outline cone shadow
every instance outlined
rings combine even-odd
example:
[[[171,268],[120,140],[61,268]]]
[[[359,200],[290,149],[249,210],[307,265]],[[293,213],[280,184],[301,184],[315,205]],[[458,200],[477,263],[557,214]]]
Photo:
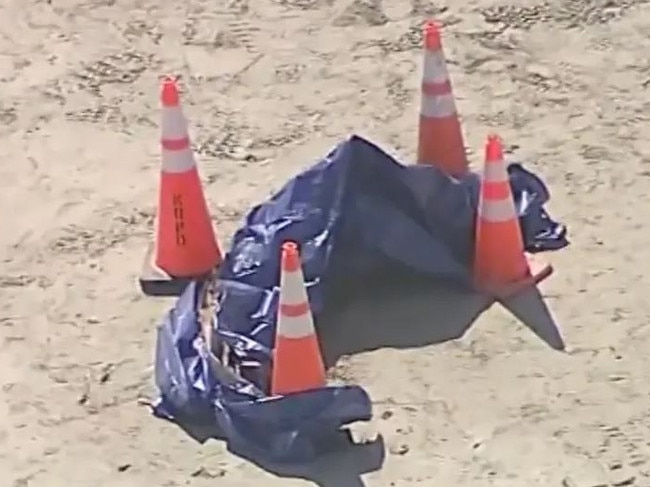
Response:
[[[524,291],[510,298],[500,301],[506,309],[507,309],[534,333],[551,347],[556,350],[565,351],[565,344],[557,325],[538,288],[536,287],[530,287]]]
[[[416,348],[460,338],[465,334],[479,315],[493,303],[493,299],[484,295],[451,288],[439,282],[430,281],[406,284],[401,283],[368,290],[350,291],[345,302],[339,301],[331,306],[318,322],[319,334],[325,362],[328,367],[333,366],[341,356],[375,350],[381,348]]]

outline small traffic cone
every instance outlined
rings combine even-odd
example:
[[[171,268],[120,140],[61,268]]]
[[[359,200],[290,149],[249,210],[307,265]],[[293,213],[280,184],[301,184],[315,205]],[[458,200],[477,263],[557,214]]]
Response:
[[[498,298],[505,298],[515,294],[527,287],[534,285],[552,274],[552,267],[540,259],[525,253],[523,239],[511,189],[501,142],[497,136],[490,135],[486,145],[485,168],[482,179],[478,211],[475,244],[474,276],[477,288]]]
[[[425,24],[423,33],[424,53],[420,118],[419,123],[418,164],[434,165],[453,177],[461,177],[467,174],[468,166],[461,126],[458,116],[451,84],[442,47],[440,29],[435,22],[430,21]]]
[[[298,248],[295,242],[285,242],[282,248],[282,264],[280,288],[280,300],[273,360],[271,384],[272,395],[284,395],[324,387],[326,383],[325,369],[319,346],[306,290]]]
[[[206,277],[222,262],[222,256],[215,235],[190,142],[186,119],[183,113],[175,80],[164,78],[161,92],[162,113],[161,136],[162,162],[161,169],[155,243],[148,251],[140,280],[142,291],[148,295],[179,295],[191,279]]]

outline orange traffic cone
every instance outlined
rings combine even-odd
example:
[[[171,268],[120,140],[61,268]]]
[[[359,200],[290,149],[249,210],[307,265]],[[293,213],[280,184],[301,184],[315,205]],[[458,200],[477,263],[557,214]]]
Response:
[[[541,281],[552,273],[552,268],[548,263],[524,253],[523,239],[515,207],[500,139],[493,135],[488,137],[486,147],[485,168],[482,180],[477,219],[474,268],[475,283],[479,289],[499,298],[505,298]]]
[[[216,239],[190,143],[187,125],[181,106],[176,81],[167,77],[163,82],[161,91],[162,113],[161,141],[162,157],[155,244],[147,257],[143,274],[140,280],[143,293],[151,295],[178,295],[191,279],[203,277],[211,273],[223,259]]]
[[[464,176],[468,171],[468,166],[461,127],[458,117],[450,80],[442,47],[440,31],[436,23],[429,21],[424,25],[424,58],[420,117],[419,126],[418,163],[434,165],[450,175],[457,177]]]
[[[286,242],[282,248],[282,264],[280,290],[280,301],[275,343],[271,384],[271,392],[275,395],[290,394],[326,386],[325,369],[319,346],[306,290],[298,248],[295,242]]]

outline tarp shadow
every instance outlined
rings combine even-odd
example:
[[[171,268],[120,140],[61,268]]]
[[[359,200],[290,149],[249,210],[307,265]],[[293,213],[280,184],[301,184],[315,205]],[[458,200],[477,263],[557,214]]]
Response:
[[[495,301],[491,297],[454,287],[436,280],[422,279],[407,282],[400,280],[399,284],[367,285],[346,285],[346,289],[339,290],[340,296],[335,299],[334,303],[318,322],[319,333],[325,361],[328,366],[333,366],[341,356],[385,348],[416,348],[460,338],[467,332],[477,317]]]
[[[301,479],[313,482],[319,487],[366,487],[361,476],[381,469],[385,459],[385,446],[383,438],[380,434],[374,440],[362,443],[355,443],[352,439],[348,430],[344,429],[336,433],[330,438],[327,447],[328,453],[322,455],[313,461],[298,463],[273,462],[260,456],[240,455],[245,459],[268,472],[283,478]],[[209,423],[196,423],[190,418],[178,418],[173,422],[193,439],[202,444],[210,440],[222,441],[225,439],[220,430]]]
[[[298,478],[313,482],[319,487],[366,487],[361,475],[382,469],[385,458],[385,447],[383,437],[379,436],[371,442],[354,444],[346,432],[341,432],[340,442],[337,449],[313,461],[300,464],[272,463],[248,458],[255,464],[267,471],[283,478]]]
[[[551,347],[556,350],[565,351],[565,344],[558,327],[538,288],[532,287],[506,300],[501,301],[504,307],[510,311],[515,316],[536,335]]]

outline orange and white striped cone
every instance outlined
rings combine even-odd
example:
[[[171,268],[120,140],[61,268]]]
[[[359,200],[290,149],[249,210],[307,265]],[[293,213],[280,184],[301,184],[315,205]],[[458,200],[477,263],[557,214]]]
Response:
[[[293,242],[285,242],[282,248],[282,264],[280,288],[280,298],[271,380],[271,392],[275,395],[285,395],[320,388],[326,385],[325,367],[322,357],[305,286],[301,262],[297,245]]]
[[[505,298],[515,294],[527,287],[534,285],[552,274],[552,267],[541,259],[525,253],[523,239],[511,189],[501,142],[497,136],[488,136],[486,147],[485,168],[482,179],[478,210],[475,243],[474,278],[477,288],[498,298]]]
[[[178,295],[189,280],[209,275],[223,260],[215,235],[190,142],[187,124],[181,105],[175,79],[165,78],[162,85],[161,96],[162,109],[161,140],[162,163],[161,168],[158,210],[156,220],[156,239],[152,250],[145,264],[145,270],[140,280],[145,295]]]
[[[450,175],[456,177],[461,177],[467,174],[468,166],[461,126],[458,116],[451,84],[442,47],[440,30],[435,22],[430,21],[425,24],[423,33],[424,49],[424,57],[420,117],[419,124],[418,163],[433,165]]]

